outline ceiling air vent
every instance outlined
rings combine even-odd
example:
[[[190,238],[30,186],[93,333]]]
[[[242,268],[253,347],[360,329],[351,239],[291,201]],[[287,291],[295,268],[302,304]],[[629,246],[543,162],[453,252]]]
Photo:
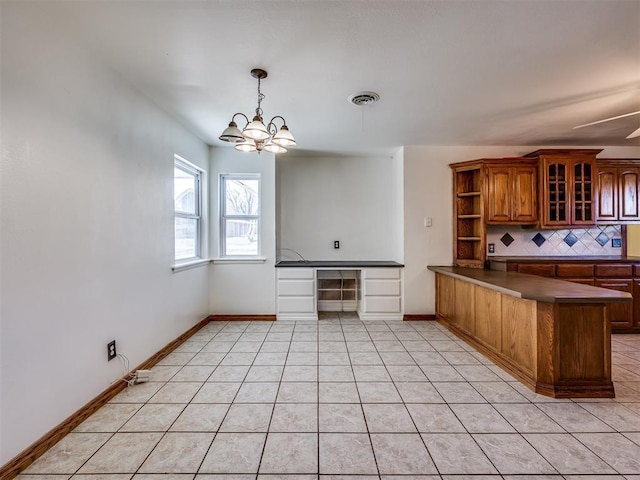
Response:
[[[374,92],[366,91],[362,91],[364,92],[359,92],[350,96],[349,99],[350,102],[358,106],[364,106],[373,104],[379,101],[380,95]]]

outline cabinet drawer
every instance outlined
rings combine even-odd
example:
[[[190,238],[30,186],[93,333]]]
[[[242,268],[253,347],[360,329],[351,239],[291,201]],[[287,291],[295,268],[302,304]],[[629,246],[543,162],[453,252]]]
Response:
[[[315,313],[315,297],[278,297],[278,313]]]
[[[400,281],[391,279],[389,280],[375,279],[371,280],[367,279],[365,283],[365,290],[364,292],[366,296],[381,296],[386,295],[399,296],[401,292],[400,291]]]
[[[398,297],[366,297],[364,309],[366,313],[397,313],[401,312],[401,299]]]
[[[633,324],[633,303],[614,303],[607,306],[606,312],[611,324],[612,328],[630,328]],[[633,294],[633,279],[617,279],[612,278],[608,279],[596,279],[596,286]]]
[[[314,270],[310,268],[278,268],[278,279],[314,279]]]
[[[595,264],[595,277],[632,277],[632,265],[628,264]]]
[[[640,265],[634,265],[634,276],[636,277],[640,277]]]
[[[521,273],[529,274],[547,277],[555,277],[555,264],[518,264],[518,272]]]
[[[314,280],[278,280],[278,295],[283,296],[313,296],[315,293],[314,284]]]
[[[396,268],[368,268],[363,270],[363,273],[366,279],[400,279],[400,269]]]
[[[557,264],[556,267],[556,276],[564,278],[573,278],[594,277],[594,265],[578,264]]]
[[[591,278],[592,279],[582,278],[563,278],[562,280],[574,283],[577,283],[587,285],[595,286],[595,279]]]
[[[599,287],[605,288],[631,293],[633,292],[633,279],[612,279],[596,279],[595,284]]]

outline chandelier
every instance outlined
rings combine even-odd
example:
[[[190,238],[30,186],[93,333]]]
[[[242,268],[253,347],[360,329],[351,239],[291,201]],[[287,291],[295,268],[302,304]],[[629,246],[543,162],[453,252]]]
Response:
[[[267,71],[260,69],[251,69],[251,75],[258,80],[258,104],[252,121],[250,123],[247,116],[242,113],[235,113],[229,125],[222,133],[219,138],[220,140],[235,143],[235,149],[244,152],[252,152],[256,151],[259,153],[263,150],[273,153],[283,153],[287,152],[287,147],[295,147],[297,143],[287,127],[285,119],[281,116],[274,116],[265,127],[262,116],[261,102],[266,96],[260,91],[261,80],[267,77]],[[242,132],[238,127],[235,121],[237,116],[243,116],[246,122]],[[282,125],[278,131],[275,123],[278,119],[282,121]]]

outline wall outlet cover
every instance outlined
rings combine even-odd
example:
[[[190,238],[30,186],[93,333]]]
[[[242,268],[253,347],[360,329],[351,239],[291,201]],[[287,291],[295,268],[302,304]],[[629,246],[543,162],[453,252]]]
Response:
[[[334,249],[339,249],[340,247],[340,242],[338,241],[334,241]]]
[[[108,360],[109,361],[113,360],[117,356],[116,347],[116,340],[111,340],[113,341],[109,342],[107,346]]]
[[[495,244],[493,243],[489,243],[488,246],[488,253],[495,253]]]

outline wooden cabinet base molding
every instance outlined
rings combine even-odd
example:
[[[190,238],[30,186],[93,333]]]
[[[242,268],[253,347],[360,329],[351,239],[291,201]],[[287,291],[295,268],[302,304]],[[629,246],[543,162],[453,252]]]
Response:
[[[593,397],[614,397],[614,387],[611,378],[611,332],[606,313],[608,303],[554,303],[521,298],[436,272],[436,313],[439,322],[537,393],[556,398]]]

